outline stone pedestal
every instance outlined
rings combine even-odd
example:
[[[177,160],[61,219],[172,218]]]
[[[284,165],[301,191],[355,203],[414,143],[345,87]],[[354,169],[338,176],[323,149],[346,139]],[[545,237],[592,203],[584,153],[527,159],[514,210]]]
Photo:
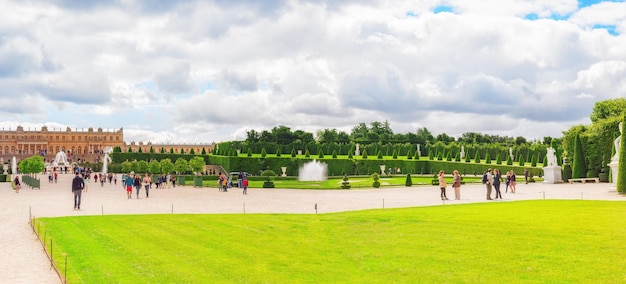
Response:
[[[612,179],[610,185],[609,191],[616,191],[616,185],[618,173],[618,162],[616,161],[610,161],[612,162],[607,165],[611,168],[611,175]]]
[[[288,168],[284,167],[281,167],[282,175],[284,177],[288,176],[286,174],[286,169]]]
[[[549,166],[543,168],[544,172],[544,183],[553,184],[557,183],[561,183],[563,182],[562,178],[561,167],[559,166]]]

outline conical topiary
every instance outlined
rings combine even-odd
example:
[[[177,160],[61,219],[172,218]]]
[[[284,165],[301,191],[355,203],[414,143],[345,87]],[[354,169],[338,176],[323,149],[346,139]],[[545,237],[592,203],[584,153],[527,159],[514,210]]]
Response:
[[[574,152],[572,164],[572,178],[585,178],[587,170],[586,167],[585,159],[582,147],[582,143],[579,135],[575,136]]]
[[[407,174],[405,184],[405,186],[409,187],[412,186],[412,182],[411,175],[409,174]]]
[[[623,137],[620,140],[619,154],[618,161],[618,169],[616,185],[617,192],[621,194],[626,193],[626,167],[622,165],[626,165],[626,148]],[[622,137],[625,132],[624,130],[626,129],[626,123],[622,122],[621,128]],[[621,120],[626,122],[626,115],[625,118]]]

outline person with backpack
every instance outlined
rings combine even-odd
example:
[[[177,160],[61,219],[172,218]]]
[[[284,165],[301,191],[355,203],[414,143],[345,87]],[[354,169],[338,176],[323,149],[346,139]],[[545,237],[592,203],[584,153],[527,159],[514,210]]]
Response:
[[[487,192],[486,198],[487,196],[487,200],[493,200],[491,197],[492,187],[493,181],[492,170],[490,167],[485,174],[483,176],[483,182],[486,186]]]

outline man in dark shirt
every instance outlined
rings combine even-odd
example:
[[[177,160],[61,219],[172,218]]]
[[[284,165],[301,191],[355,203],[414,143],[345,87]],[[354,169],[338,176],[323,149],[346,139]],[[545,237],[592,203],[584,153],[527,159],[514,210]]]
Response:
[[[74,210],[80,210],[81,196],[81,194],[85,186],[83,178],[80,176],[78,172],[76,172],[76,174],[72,182],[72,191],[74,195]]]

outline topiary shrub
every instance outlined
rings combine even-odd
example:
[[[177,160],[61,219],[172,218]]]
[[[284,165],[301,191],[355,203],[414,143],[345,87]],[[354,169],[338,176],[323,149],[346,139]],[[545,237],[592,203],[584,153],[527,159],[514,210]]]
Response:
[[[341,189],[350,189],[351,187],[350,183],[349,183],[347,175],[344,175],[343,180],[342,178]]]
[[[412,186],[412,182],[411,175],[409,174],[407,174],[405,184],[405,186],[409,187]]]
[[[375,188],[379,188],[381,184],[380,184],[379,180],[379,176],[378,173],[373,173],[375,174],[371,174],[373,175],[371,176],[374,181],[372,185]]]
[[[270,177],[278,175],[272,170],[264,170],[261,174],[261,176],[265,176]]]
[[[261,154],[261,158],[265,158],[267,154],[267,153],[265,148],[262,148]]]
[[[270,176],[267,176],[266,181],[265,180],[262,187],[265,188],[274,188],[275,186],[273,182],[271,180]]]

